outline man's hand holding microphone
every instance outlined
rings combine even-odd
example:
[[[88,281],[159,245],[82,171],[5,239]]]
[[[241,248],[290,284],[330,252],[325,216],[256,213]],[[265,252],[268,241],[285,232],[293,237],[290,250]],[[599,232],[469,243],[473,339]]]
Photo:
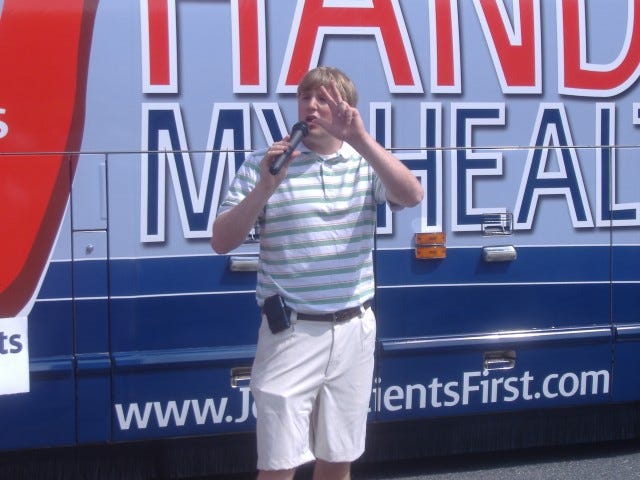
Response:
[[[308,133],[308,126],[303,120],[293,125],[289,141],[289,147],[282,153],[281,153],[271,165],[269,169],[270,173],[274,176],[278,174],[283,166],[301,141]]]

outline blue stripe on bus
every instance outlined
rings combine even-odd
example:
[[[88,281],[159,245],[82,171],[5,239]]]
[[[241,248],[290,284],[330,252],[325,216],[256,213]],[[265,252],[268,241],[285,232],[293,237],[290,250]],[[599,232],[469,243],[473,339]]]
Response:
[[[517,260],[504,263],[490,263],[482,262],[482,248],[451,248],[447,250],[447,258],[440,260],[417,260],[412,250],[380,250],[375,254],[377,287],[425,285],[455,285],[505,283],[513,284],[528,283],[596,283],[609,282],[612,270],[615,281],[637,281],[640,268],[640,247],[614,247],[613,252],[606,246],[573,246],[569,247],[517,247]],[[213,293],[255,290],[256,276],[254,272],[230,272],[228,256],[210,256],[172,257],[111,260],[109,266],[109,293],[111,297]],[[70,262],[55,262],[50,265],[40,293],[39,299],[71,298]],[[76,285],[76,298],[96,296],[107,293],[102,285]],[[104,262],[80,262],[84,277],[100,279]],[[95,269],[96,275],[91,275],[91,269]]]

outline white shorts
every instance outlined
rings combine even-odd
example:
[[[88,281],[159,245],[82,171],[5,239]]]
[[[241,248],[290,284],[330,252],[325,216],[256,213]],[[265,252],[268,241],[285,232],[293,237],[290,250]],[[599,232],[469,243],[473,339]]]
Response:
[[[364,453],[367,417],[372,389],[376,324],[373,312],[369,307],[363,314],[343,323],[298,320],[292,314],[292,328],[274,335],[270,332],[264,314],[260,328],[258,344],[251,377],[251,390],[256,404],[257,424],[258,470],[282,470],[294,468],[317,458],[331,462],[352,462]]]

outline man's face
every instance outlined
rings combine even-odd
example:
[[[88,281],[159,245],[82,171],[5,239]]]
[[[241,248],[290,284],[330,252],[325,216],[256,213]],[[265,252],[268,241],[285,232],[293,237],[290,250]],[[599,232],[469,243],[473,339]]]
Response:
[[[298,113],[299,119],[307,122],[309,126],[309,133],[317,136],[322,134],[327,135],[326,131],[319,126],[310,122],[315,118],[322,118],[330,122],[332,118],[332,114],[326,97],[318,87],[316,87],[309,90],[302,92],[298,95]]]

